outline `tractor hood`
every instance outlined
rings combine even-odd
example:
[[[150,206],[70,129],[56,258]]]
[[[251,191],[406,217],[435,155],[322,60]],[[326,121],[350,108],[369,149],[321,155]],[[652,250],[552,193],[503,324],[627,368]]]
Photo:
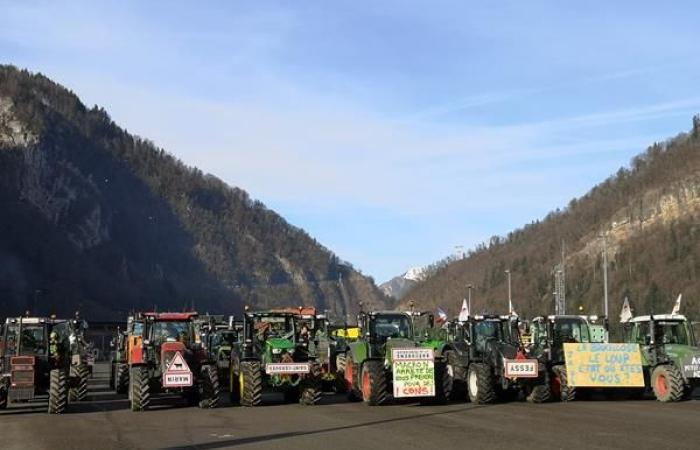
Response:
[[[395,338],[386,340],[385,346],[387,354],[390,354],[392,348],[410,348],[417,347],[417,344],[413,341],[408,339],[402,338]]]
[[[291,340],[282,338],[270,338],[266,340],[266,345],[272,349],[288,350],[292,350],[295,348],[295,344]]]

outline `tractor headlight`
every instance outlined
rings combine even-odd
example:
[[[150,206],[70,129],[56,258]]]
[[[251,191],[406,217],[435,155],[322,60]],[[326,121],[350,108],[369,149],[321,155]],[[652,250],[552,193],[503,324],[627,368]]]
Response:
[[[272,353],[276,355],[281,353],[282,351],[281,349],[277,348],[273,348],[272,351]]]

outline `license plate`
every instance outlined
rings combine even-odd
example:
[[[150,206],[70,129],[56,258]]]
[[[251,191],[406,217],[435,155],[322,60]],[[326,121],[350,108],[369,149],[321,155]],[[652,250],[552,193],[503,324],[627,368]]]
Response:
[[[193,385],[192,372],[172,373],[167,372],[163,374],[163,386],[167,388],[178,387],[189,387]]]
[[[536,378],[539,376],[538,369],[538,360],[506,360],[505,365],[505,376],[508,378]]]
[[[265,370],[267,374],[305,374],[310,372],[310,364],[306,363],[272,363],[266,365]]]

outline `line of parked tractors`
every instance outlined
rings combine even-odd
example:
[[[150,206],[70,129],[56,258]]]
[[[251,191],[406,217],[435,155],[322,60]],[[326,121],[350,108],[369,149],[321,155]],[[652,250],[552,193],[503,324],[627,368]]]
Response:
[[[255,312],[247,310],[241,317],[201,316],[194,312],[172,313],[147,312],[130,315],[125,330],[119,330],[112,343],[111,384],[118,394],[128,395],[132,411],[148,410],[153,395],[166,392],[179,394],[191,405],[209,409],[218,406],[222,395],[229,395],[231,403],[251,407],[262,404],[264,390],[283,392],[286,401],[315,406],[324,391],[345,392],[349,400],[374,405],[386,404],[394,398],[392,349],[430,349],[434,385],[422,402],[443,403],[454,400],[484,404],[525,398],[528,402],[571,401],[592,391],[569,385],[564,354],[564,343],[607,343],[608,320],[591,316],[566,315],[542,316],[526,322],[513,315],[478,315],[437,324],[431,312],[360,311],[355,327],[333,322],[313,308],[291,308]],[[70,402],[83,400],[87,394],[87,380],[90,374],[89,345],[83,338],[87,324],[80,319],[30,318],[7,318],[0,342],[0,410],[10,402],[30,401],[38,394],[49,394],[48,413],[63,413]],[[696,345],[692,326],[683,315],[637,316],[624,325],[624,341],[640,345],[645,388],[608,389],[604,392],[617,398],[641,397],[650,391],[662,403],[688,399],[694,387],[700,386],[700,372],[687,361],[700,362],[700,350]],[[518,375],[518,361],[536,365],[535,375]]]

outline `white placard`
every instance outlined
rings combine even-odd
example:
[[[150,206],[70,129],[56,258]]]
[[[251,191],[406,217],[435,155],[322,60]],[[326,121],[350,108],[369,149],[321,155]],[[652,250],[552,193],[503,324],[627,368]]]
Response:
[[[271,363],[265,365],[265,370],[267,374],[305,374],[310,372],[310,363]]]
[[[416,397],[435,397],[435,382],[434,353],[433,349],[410,348],[408,349],[392,349],[393,390],[395,398]]]
[[[524,359],[520,360],[505,360],[505,376],[508,378],[536,378],[539,376],[538,367],[538,360],[532,359]]]
[[[182,387],[189,387],[193,385],[193,380],[191,372],[167,372],[163,374],[163,386],[167,388]]]

